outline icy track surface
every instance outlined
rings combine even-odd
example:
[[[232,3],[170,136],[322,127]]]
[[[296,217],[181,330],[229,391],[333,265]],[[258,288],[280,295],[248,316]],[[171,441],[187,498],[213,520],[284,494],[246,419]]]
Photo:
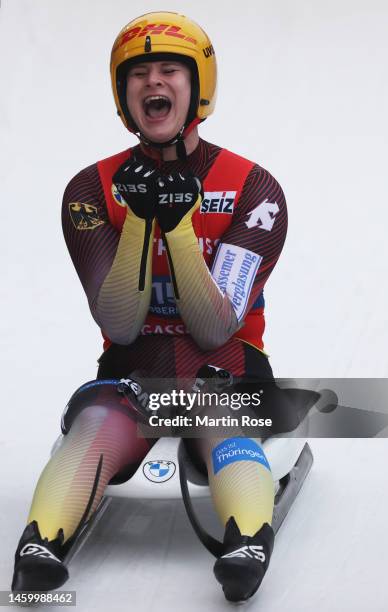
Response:
[[[387,440],[315,440],[310,442],[316,460],[296,501],[278,534],[270,566],[261,588],[254,598],[244,605],[245,609],[270,612],[345,612],[385,612],[387,608],[386,573],[388,565],[386,538],[386,516],[388,477],[385,467],[387,459]],[[70,579],[63,588],[77,591],[77,610],[158,612],[212,610],[226,610],[230,608],[212,574],[213,559],[198,541],[188,521],[181,501],[133,501],[114,498],[90,537],[70,564]],[[29,500],[24,491],[14,486],[5,472],[6,508],[6,531],[2,520],[2,547],[0,572],[0,589],[9,589],[14,550],[24,524],[20,509],[28,507]],[[220,529],[209,500],[195,500],[206,521],[218,535]]]

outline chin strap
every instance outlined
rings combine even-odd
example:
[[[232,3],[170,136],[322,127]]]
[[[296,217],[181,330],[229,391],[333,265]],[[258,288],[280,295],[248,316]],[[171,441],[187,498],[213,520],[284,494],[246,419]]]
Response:
[[[184,140],[190,133],[202,120],[196,117],[187,127],[183,126],[175,137],[168,141],[161,143],[152,141],[148,139],[139,131],[136,132],[136,134],[143,144],[148,147],[159,150],[160,152],[165,148],[176,144],[176,150],[178,159],[185,160],[187,157],[187,152]]]
[[[183,160],[187,159],[187,152],[183,137],[177,140],[176,146],[177,158]]]

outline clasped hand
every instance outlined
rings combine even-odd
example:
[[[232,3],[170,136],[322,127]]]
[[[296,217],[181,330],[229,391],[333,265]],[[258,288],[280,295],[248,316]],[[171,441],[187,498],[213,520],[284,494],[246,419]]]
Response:
[[[176,228],[183,219],[188,217],[191,219],[192,215],[199,206],[203,196],[201,184],[198,178],[193,175],[184,175],[180,173],[173,173],[169,175],[163,175],[155,168],[149,167],[137,160],[130,160],[122,165],[114,175],[112,191],[115,198],[120,204],[124,202],[137,217],[148,220],[157,219],[162,232],[169,232]]]

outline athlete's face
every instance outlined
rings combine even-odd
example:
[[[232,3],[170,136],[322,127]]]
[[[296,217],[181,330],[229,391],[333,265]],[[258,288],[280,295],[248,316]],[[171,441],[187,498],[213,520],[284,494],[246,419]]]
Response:
[[[175,136],[185,123],[190,103],[191,89],[191,76],[189,68],[185,64],[175,61],[157,61],[137,64],[130,69],[127,78],[127,86],[126,95],[128,108],[133,119],[143,135],[153,142],[166,142]]]

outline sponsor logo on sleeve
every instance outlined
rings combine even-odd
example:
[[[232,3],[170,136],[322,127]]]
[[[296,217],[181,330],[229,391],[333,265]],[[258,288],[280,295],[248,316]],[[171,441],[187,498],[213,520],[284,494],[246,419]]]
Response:
[[[200,211],[202,213],[216,213],[233,214],[235,201],[237,192],[235,191],[215,191],[213,192],[205,192],[204,197],[201,204]]]
[[[218,245],[219,241],[219,238],[212,239],[208,237],[198,236],[198,242],[200,250],[204,254],[212,254],[215,249]],[[162,238],[154,238],[153,240],[158,257],[161,256],[165,256],[166,250],[164,242]]]
[[[105,221],[100,219],[98,214],[98,210],[96,206],[90,204],[78,202],[69,203],[69,210],[70,216],[74,226],[78,230],[93,230],[105,223]]]
[[[240,461],[253,461],[259,463],[270,470],[270,467],[267,459],[261,447],[253,440],[249,438],[238,438],[236,437],[222,442],[212,450],[212,461],[214,474],[216,474],[223,468],[232,463]]]
[[[159,323],[155,324],[144,324],[141,331],[141,335],[159,335],[157,334],[166,335],[186,335],[186,329],[183,324],[165,323]]]
[[[216,282],[221,291],[228,296],[233,306],[239,322],[244,315],[255,276],[262,260],[261,256],[249,250],[233,245],[222,243],[219,247],[212,269],[212,276]]]
[[[168,276],[158,276],[154,275],[152,281],[151,304],[150,302],[149,312],[156,315],[178,316],[179,314],[174,295],[173,286]]]
[[[279,211],[279,205],[275,202],[269,202],[267,198],[262,202],[258,206],[248,213],[249,220],[245,221],[245,225],[249,228],[258,227],[261,229],[268,231],[271,231],[276,219],[276,215]]]

